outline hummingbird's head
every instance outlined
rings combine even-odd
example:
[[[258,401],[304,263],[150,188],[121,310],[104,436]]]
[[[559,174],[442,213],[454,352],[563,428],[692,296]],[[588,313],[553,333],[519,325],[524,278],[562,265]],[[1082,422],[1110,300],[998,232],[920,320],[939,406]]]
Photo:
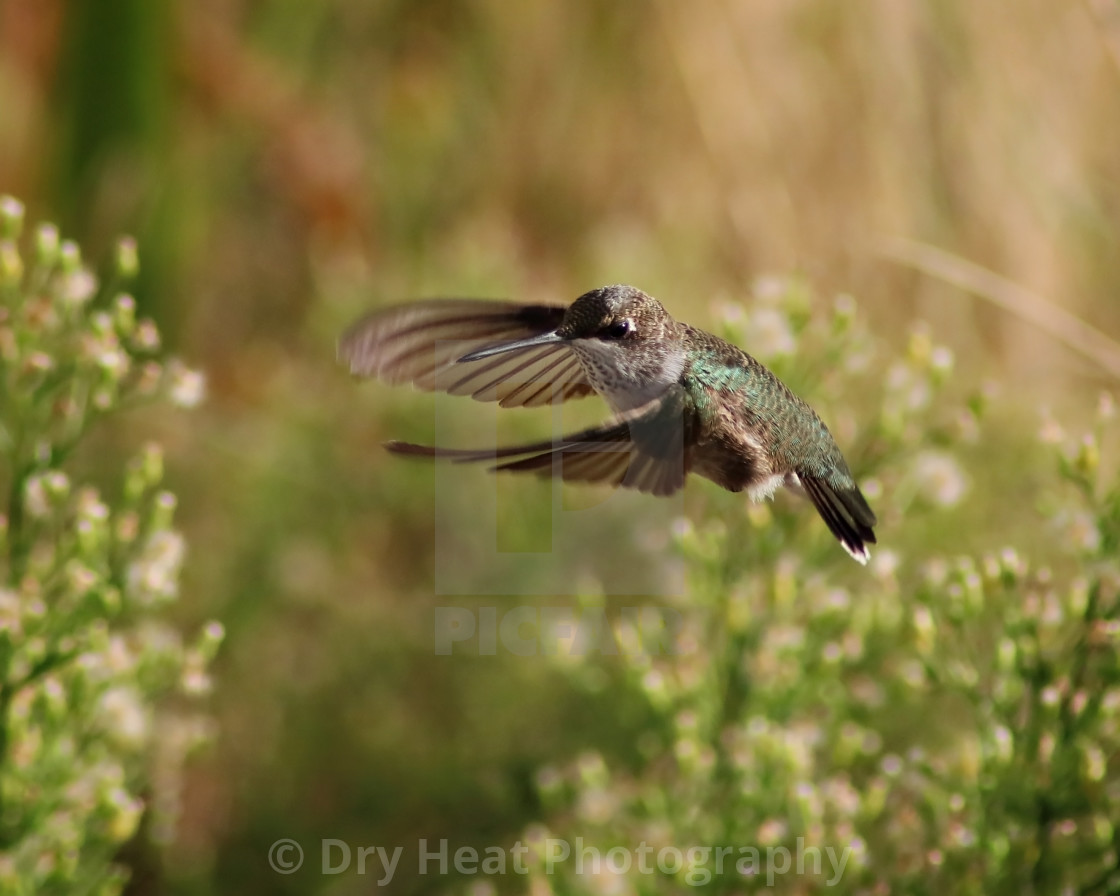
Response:
[[[670,337],[675,323],[660,302],[635,287],[626,285],[613,285],[599,288],[581,295],[567,310],[557,334],[570,340],[593,340],[609,344],[615,343],[631,348]]]
[[[660,396],[666,388],[677,381],[685,362],[684,349],[677,332],[679,326],[658,301],[635,287],[624,285],[613,285],[593,290],[579,297],[568,309],[556,334],[568,341],[571,348],[579,357],[593,386],[619,411],[633,410]]]

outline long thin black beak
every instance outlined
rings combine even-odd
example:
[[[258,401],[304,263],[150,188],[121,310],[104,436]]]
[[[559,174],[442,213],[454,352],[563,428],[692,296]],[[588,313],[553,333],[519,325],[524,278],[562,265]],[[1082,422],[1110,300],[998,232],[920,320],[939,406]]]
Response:
[[[456,363],[472,362],[496,355],[538,346],[557,343],[567,341],[553,330],[550,332],[506,343],[502,343],[482,348],[466,354],[458,359]]]

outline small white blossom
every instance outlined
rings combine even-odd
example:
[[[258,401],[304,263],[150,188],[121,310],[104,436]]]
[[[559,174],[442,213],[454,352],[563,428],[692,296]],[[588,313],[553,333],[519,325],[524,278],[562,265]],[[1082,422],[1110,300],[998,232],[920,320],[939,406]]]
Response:
[[[932,389],[928,378],[903,362],[894,362],[886,373],[887,397],[887,408],[891,414],[900,414],[907,411],[913,412],[921,410],[928,406],[932,397]]]
[[[786,821],[776,818],[770,818],[762,823],[759,827],[756,834],[756,842],[764,846],[772,846],[782,841],[788,835],[788,825]]]
[[[919,455],[915,462],[914,471],[919,489],[926,498],[939,506],[952,507],[960,502],[968,490],[968,479],[955,459],[949,453],[934,451],[926,451]]]
[[[37,228],[36,237],[37,251],[41,258],[52,260],[57,256],[61,242],[59,230],[54,224],[44,223]]]
[[[213,679],[197,662],[189,665],[183,670],[180,680],[180,686],[184,694],[195,697],[208,695],[211,691],[213,686]]]
[[[124,746],[139,747],[144,743],[150,730],[149,717],[143,701],[134,688],[127,686],[118,686],[108,690],[102,695],[99,705],[102,724],[113,737]]]
[[[597,825],[605,824],[618,813],[618,797],[608,788],[595,787],[586,790],[581,793],[576,809],[576,813],[580,819],[590,824]]]
[[[854,816],[859,810],[861,799],[860,794],[855,788],[847,777],[835,777],[824,781],[824,789],[827,801],[844,816]]]
[[[857,303],[855,299],[851,294],[845,293],[840,293],[835,296],[833,303],[833,309],[835,314],[847,318],[854,317],[857,311]]]
[[[689,537],[694,534],[694,526],[689,518],[682,516],[673,519],[670,525],[670,531],[674,539],[681,540]]]
[[[84,595],[91,591],[97,584],[100,577],[87,566],[75,558],[67,563],[66,572],[70,589],[74,594]]]
[[[716,318],[724,322],[733,326],[737,326],[741,325],[745,318],[744,306],[741,303],[722,300],[715,303],[713,308]]]
[[[663,694],[666,688],[664,677],[660,671],[656,669],[651,669],[644,674],[642,682],[643,689],[648,693],[653,694]]]
[[[205,379],[201,372],[193,370],[177,364],[169,365],[170,383],[169,395],[172,402],[180,407],[189,409],[198,405],[205,398]]]
[[[1087,745],[1084,750],[1084,755],[1086,775],[1091,781],[1099,781],[1103,780],[1107,771],[1108,761],[1103,751],[1097,745]]]
[[[61,294],[64,301],[72,305],[83,305],[91,299],[97,291],[98,285],[97,279],[89,270],[81,269],[68,275],[64,281]]]
[[[900,564],[900,557],[896,552],[888,548],[880,550],[871,559],[871,570],[876,577],[881,580],[892,578],[898,571]]]
[[[787,316],[780,309],[763,307],[753,311],[748,320],[747,335],[748,343],[771,356],[780,356],[793,354],[796,349],[796,341]]]
[[[5,632],[18,638],[22,631],[22,620],[21,603],[18,593],[9,589],[0,588],[0,634]]]
[[[50,514],[51,508],[44,476],[40,475],[34,475],[27,480],[24,491],[24,505],[31,518],[42,519]]]
[[[100,498],[98,491],[91,487],[84,487],[77,493],[76,508],[76,514],[80,518],[101,522],[109,519],[109,508]]]
[[[1112,420],[1116,413],[1116,402],[1111,393],[1102,391],[1099,396],[1098,402],[1097,415],[1099,420],[1104,421]]]
[[[772,304],[777,303],[785,296],[788,288],[788,282],[786,278],[779,275],[770,274],[757,277],[752,286],[754,296],[761,301]]]
[[[535,777],[535,782],[538,789],[547,793],[559,792],[564,783],[564,778],[560,771],[554,766],[546,765],[537,770]]]
[[[49,372],[55,368],[55,361],[51,356],[44,352],[40,351],[33,351],[25,358],[25,367],[28,372],[43,373]]]
[[[120,842],[127,840],[135,831],[140,821],[144,808],[144,803],[140,798],[132,796],[123,787],[116,787],[111,790],[106,801],[109,814],[108,827],[113,836]]]
[[[148,353],[157,351],[160,346],[160,335],[158,329],[152,320],[145,318],[138,322],[132,338],[132,344],[137,351]]]
[[[1039,439],[1043,444],[1054,445],[1058,445],[1065,441],[1066,436],[1064,430],[1048,410],[1044,409],[1038,435]]]
[[[121,379],[127,372],[130,365],[130,356],[118,346],[107,348],[98,355],[96,363],[114,379]]]
[[[996,753],[1001,760],[1006,761],[1012,756],[1014,741],[1011,731],[1006,727],[998,724],[993,731],[993,738],[995,743]]]
[[[1101,541],[1101,534],[1094,517],[1087,512],[1081,511],[1069,515],[1063,514],[1059,519],[1059,523],[1065,530],[1067,539],[1077,550],[1087,553],[1093,553],[1099,549]]]
[[[92,681],[103,682],[123,674],[127,674],[135,667],[137,659],[133,652],[122,636],[118,634],[110,636],[106,645],[101,649],[83,653],[78,659],[78,663]]]
[[[16,221],[21,221],[25,213],[25,207],[20,201],[13,197],[5,194],[0,196],[0,217]]]
[[[943,375],[951,372],[954,364],[954,356],[952,350],[945,346],[935,346],[932,350],[930,356],[930,365],[932,370],[939,374]]]
[[[135,238],[127,236],[120,239],[118,243],[117,264],[120,271],[123,276],[130,278],[135,276],[139,268],[138,248]]]
[[[141,603],[150,603],[157,600],[176,596],[178,587],[178,576],[185,552],[184,540],[177,532],[161,531],[153,534],[144,548],[139,558],[131,564],[128,573],[129,590]]]

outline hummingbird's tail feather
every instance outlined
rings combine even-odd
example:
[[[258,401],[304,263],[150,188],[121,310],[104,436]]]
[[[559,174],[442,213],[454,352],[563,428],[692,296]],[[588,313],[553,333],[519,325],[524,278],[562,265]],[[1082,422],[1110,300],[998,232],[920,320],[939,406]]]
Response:
[[[851,556],[862,564],[866,564],[870,556],[867,545],[876,543],[873,527],[876,523],[876,518],[856,485],[838,488],[822,479],[800,472],[798,477],[803,488],[832,533]]]

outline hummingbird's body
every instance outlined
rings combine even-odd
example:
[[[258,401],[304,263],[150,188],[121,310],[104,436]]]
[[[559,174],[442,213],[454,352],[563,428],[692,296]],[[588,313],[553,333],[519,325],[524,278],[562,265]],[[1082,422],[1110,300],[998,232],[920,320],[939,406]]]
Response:
[[[491,450],[454,450],[391,442],[386,446],[396,453],[467,461],[503,459],[494,469],[535,472],[574,481],[609,482],[664,496],[678,491],[690,471],[734,492],[745,490],[755,499],[769,497],[780,484],[805,492],[837,539],[854,558],[865,564],[876,521],[830,432],[813,410],[756,359],[718,337],[674,320],[656,300],[631,286],[610,286],[587,293],[568,307],[459,300],[429,301],[376,312],[357,322],[341,338],[338,352],[354,373],[500,402],[504,406],[536,406],[598,392],[615,411],[616,421],[562,439]]]

